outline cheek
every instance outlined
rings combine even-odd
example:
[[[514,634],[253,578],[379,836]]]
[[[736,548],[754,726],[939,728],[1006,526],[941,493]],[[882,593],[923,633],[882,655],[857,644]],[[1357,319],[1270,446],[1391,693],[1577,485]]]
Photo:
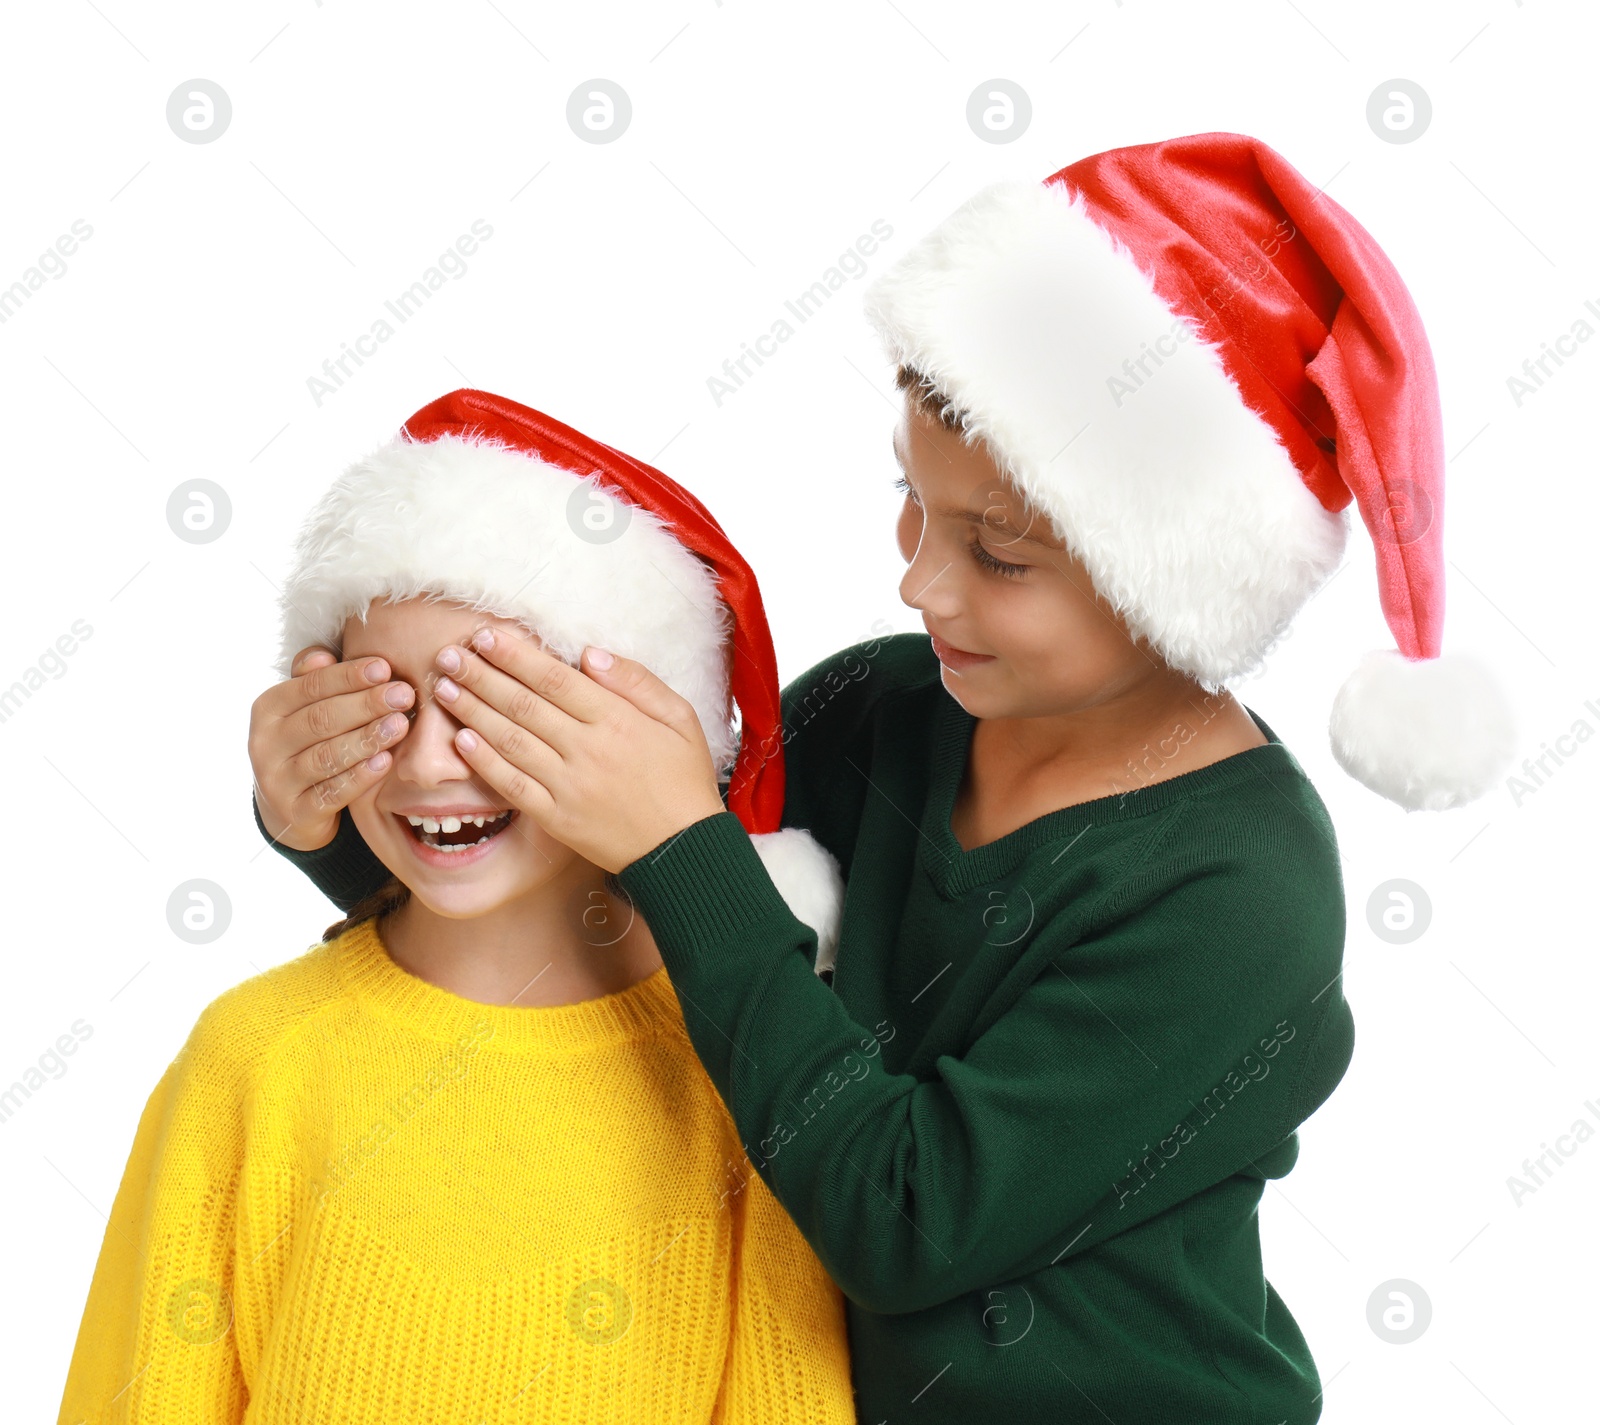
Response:
[[[412,870],[413,863],[406,845],[410,834],[396,818],[376,805],[378,793],[383,784],[381,780],[377,785],[348,805],[345,811],[368,848],[390,872],[405,880]]]
[[[989,574],[978,582],[979,595],[969,600],[968,606],[989,647],[1018,667],[1033,666],[1063,645],[1063,631],[1053,601],[1042,595],[1031,577],[1013,581]]]
[[[1081,607],[1062,586],[1058,575],[1046,567],[1036,565],[1022,578],[1010,578],[975,569],[970,577],[967,611],[986,636],[986,644],[1021,668],[1050,665],[1081,644],[1087,631],[1083,626]]]
[[[996,601],[988,627],[1016,666],[1026,670],[1027,681],[1042,691],[1049,689],[1069,702],[1085,694],[1121,682],[1129,666],[1148,667],[1131,640],[1114,620],[1070,586],[1047,586],[1042,582],[1035,588],[1010,590],[1011,597]]]
[[[492,898],[498,902],[501,898],[525,895],[557,877],[577,859],[577,853],[545,832],[525,813],[518,817],[515,825],[502,835],[509,839],[494,866],[491,882],[484,884],[487,891],[492,883]]]
[[[355,800],[347,804],[346,811],[369,847],[373,846],[376,838],[389,828],[392,818],[377,809],[376,802],[379,792],[386,782],[386,777],[381,779]]]
[[[511,834],[519,834],[519,851],[524,861],[541,879],[556,874],[575,859],[576,854],[570,847],[551,836],[527,815],[521,814]]]

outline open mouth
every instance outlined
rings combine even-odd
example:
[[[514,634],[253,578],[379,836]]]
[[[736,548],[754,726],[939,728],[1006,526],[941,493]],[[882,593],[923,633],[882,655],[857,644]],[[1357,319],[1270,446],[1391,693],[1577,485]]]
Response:
[[[409,826],[412,836],[423,845],[444,853],[459,853],[481,845],[503,833],[517,815],[514,808],[499,813],[470,816],[445,816],[437,818],[419,815],[407,815],[402,818]]]

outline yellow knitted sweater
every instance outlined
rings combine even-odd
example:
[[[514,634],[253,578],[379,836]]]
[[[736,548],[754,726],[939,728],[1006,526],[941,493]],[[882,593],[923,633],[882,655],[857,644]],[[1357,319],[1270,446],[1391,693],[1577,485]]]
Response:
[[[472,1003],[400,969],[371,921],[223,994],[206,1009],[145,1106],[93,1277],[59,1416],[60,1425],[389,1425],[495,1425],[499,1422],[751,1422],[814,1425],[854,1421],[843,1299],[792,1222],[745,1159],[732,1120],[692,1048],[665,968],[621,992],[565,1007],[523,1008]]]

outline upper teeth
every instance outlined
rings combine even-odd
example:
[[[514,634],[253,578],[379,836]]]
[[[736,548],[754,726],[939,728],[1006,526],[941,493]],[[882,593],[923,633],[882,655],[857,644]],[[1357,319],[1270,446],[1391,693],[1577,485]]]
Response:
[[[495,821],[507,814],[503,812],[495,814],[465,817],[447,816],[437,819],[425,816],[408,815],[407,820],[414,827],[420,826],[424,831],[430,834],[458,832],[468,822],[481,829],[487,821]]]

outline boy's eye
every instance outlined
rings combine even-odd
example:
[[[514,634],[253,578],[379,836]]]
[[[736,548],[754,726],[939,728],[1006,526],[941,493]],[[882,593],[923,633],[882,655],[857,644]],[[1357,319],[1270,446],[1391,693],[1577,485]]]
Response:
[[[911,500],[914,505],[917,501],[916,494],[903,472],[893,480],[893,487],[904,496]]]
[[[1020,578],[1026,574],[1030,566],[1000,560],[985,547],[976,536],[970,541],[969,549],[975,561],[984,569],[1008,578]]]

